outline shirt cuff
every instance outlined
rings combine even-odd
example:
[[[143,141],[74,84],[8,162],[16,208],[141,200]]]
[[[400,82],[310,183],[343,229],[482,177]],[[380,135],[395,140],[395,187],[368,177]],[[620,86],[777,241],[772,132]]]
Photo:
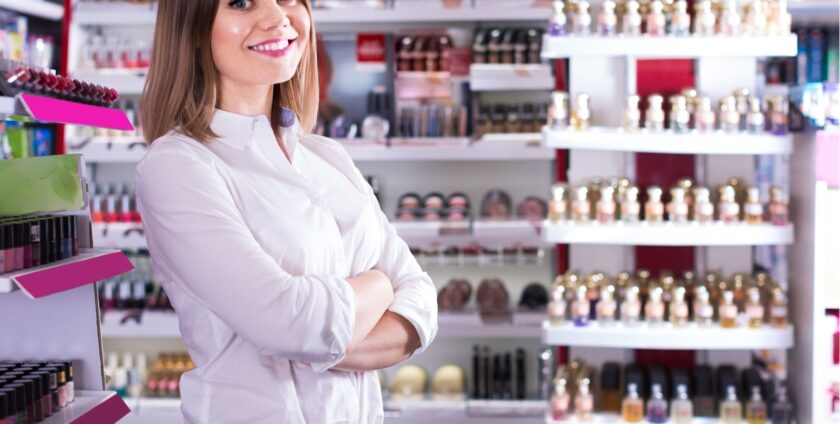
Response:
[[[400,296],[397,297],[388,310],[401,316],[411,323],[417,332],[420,342],[420,346],[412,355],[422,352],[431,344],[435,337],[437,332],[437,305],[430,306],[426,305],[418,305],[411,300]]]
[[[350,285],[344,280],[340,280],[336,285],[335,290],[328,290],[332,298],[331,303],[333,307],[332,323],[328,330],[330,334],[327,337],[328,357],[327,361],[310,363],[311,368],[317,373],[321,373],[334,367],[340,363],[346,358],[348,348],[352,338],[353,330],[355,323],[355,313],[356,309],[355,300],[355,294]]]

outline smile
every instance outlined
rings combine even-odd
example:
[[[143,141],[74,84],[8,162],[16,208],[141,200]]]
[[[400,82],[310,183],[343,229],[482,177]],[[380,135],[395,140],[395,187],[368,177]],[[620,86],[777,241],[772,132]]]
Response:
[[[295,39],[273,39],[275,40],[270,40],[248,47],[249,50],[272,57],[280,57],[284,56],[295,41]]]

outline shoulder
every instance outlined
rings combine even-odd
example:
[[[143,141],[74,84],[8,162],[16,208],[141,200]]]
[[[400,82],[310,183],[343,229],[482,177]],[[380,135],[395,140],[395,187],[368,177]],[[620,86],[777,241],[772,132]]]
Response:
[[[313,134],[305,134],[300,136],[300,140],[304,145],[320,154],[323,153],[331,153],[352,162],[352,158],[344,146],[339,142],[333,139],[319,135]]]
[[[144,157],[137,166],[135,176],[137,184],[142,184],[146,182],[161,182],[179,180],[186,180],[196,177],[196,173],[212,172],[215,156],[210,150],[201,143],[189,137],[173,132],[169,132],[152,143]]]

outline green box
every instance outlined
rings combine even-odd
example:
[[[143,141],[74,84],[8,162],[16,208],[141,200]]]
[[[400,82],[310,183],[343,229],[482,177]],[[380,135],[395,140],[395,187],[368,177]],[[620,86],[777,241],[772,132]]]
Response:
[[[81,155],[58,155],[52,156],[0,160],[0,216],[15,216],[39,213],[49,213],[81,210],[85,205],[83,179],[80,175],[81,163]]]

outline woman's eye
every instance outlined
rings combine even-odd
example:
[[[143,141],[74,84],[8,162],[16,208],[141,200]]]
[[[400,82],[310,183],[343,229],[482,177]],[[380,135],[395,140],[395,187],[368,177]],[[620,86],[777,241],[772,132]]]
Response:
[[[252,0],[233,0],[229,1],[229,7],[230,7],[234,9],[246,9],[250,7],[252,3]]]

